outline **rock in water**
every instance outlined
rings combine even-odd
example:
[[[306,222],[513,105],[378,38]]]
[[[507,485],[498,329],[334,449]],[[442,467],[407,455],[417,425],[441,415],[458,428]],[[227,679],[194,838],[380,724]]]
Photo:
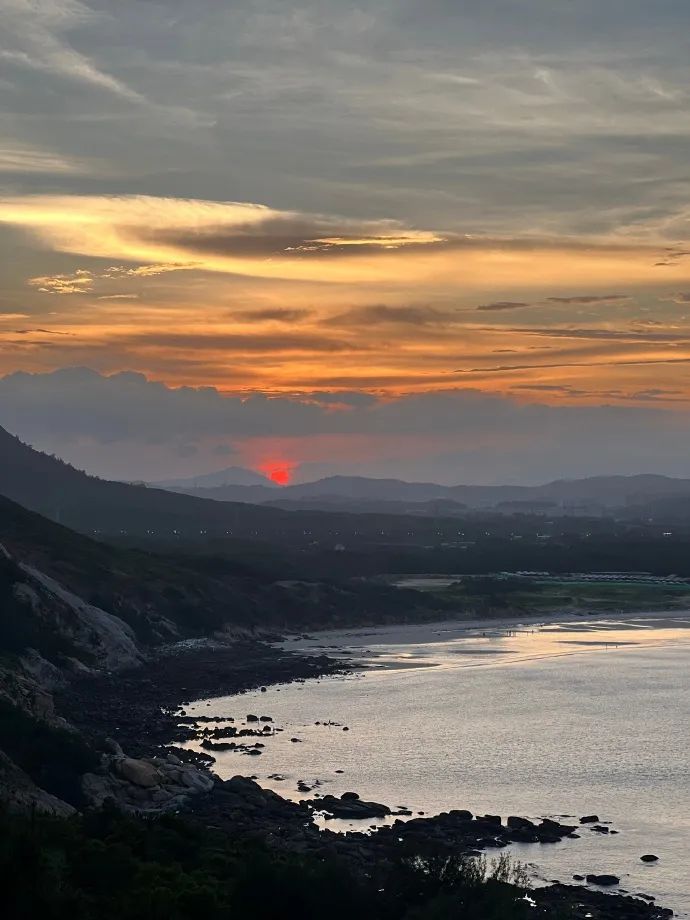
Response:
[[[488,814],[484,815],[482,819],[485,823],[497,826],[501,826],[502,822],[501,816]]]
[[[588,883],[604,887],[616,886],[620,884],[620,880],[617,876],[610,874],[603,874],[599,875],[595,874],[588,874],[585,879]]]
[[[506,823],[509,828],[523,830],[534,830],[535,826],[534,823],[527,819],[517,816],[509,816]]]
[[[379,803],[362,801],[356,794],[345,793],[340,799],[328,794],[322,798],[309,803],[315,808],[326,812],[336,818],[349,819],[361,819],[385,817],[391,814],[391,809]]]
[[[659,857],[653,854],[645,854],[640,857],[641,861],[646,863],[650,863],[658,861]]]

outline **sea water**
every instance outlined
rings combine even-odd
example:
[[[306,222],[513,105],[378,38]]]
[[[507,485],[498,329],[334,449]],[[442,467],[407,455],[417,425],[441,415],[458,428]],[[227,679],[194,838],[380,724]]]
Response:
[[[289,798],[305,798],[295,787],[300,779],[322,794],[354,790],[364,798],[431,814],[459,807],[475,812],[541,818],[595,814],[618,834],[603,835],[583,826],[580,838],[555,844],[514,846],[514,855],[529,866],[536,880],[571,881],[573,874],[612,873],[621,877],[621,889],[651,895],[681,916],[690,917],[690,619],[680,616],[667,619],[639,617],[626,622],[605,620],[467,628],[455,624],[328,633],[285,643],[291,650],[345,655],[356,669],[352,675],[272,687],[266,691],[199,702],[188,708],[188,714],[234,716],[240,723],[247,713],[268,714],[283,731],[267,739],[261,758],[219,751],[214,769],[225,778],[242,772]],[[641,863],[640,856],[651,852],[660,858],[655,864]]]

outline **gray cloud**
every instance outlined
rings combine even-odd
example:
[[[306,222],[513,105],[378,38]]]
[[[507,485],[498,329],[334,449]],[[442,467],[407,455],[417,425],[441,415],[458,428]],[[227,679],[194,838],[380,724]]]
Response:
[[[592,294],[588,295],[552,296],[547,298],[543,303],[558,305],[568,305],[591,306],[622,303],[628,303],[632,299],[629,295],[617,294]],[[510,311],[530,306],[539,306],[540,302],[532,303],[505,301],[498,301],[477,306],[477,311],[494,312]]]
[[[690,292],[678,292],[665,299],[668,302],[679,304],[690,304]]]
[[[511,331],[530,336],[559,339],[576,339],[625,342],[634,343],[687,343],[690,339],[690,334],[689,330],[677,331],[652,331],[652,327],[627,329],[586,328],[578,327],[567,328],[546,326],[541,328],[529,327],[512,327]]]
[[[19,335],[27,335],[40,334],[62,336],[72,336],[75,334],[69,332],[45,329],[40,327],[38,328],[28,329],[12,330],[12,334]]]
[[[430,241],[420,241],[392,222],[383,222],[378,226],[364,226],[343,220],[314,216],[310,219],[282,216],[269,218],[243,227],[238,225],[203,228],[147,231],[139,230],[136,235],[141,240],[148,242],[153,241],[174,246],[192,253],[265,259],[272,256],[289,257],[294,259],[307,258],[359,257],[363,254],[382,253],[404,246],[408,249],[425,249],[432,245],[436,248],[452,246],[467,246],[469,242],[441,239]]]
[[[685,37],[690,23],[686,4],[667,1],[653,18],[644,0],[600,4],[533,0],[526,18],[523,4],[498,0],[472,5],[430,0],[421,11],[410,2],[302,0],[287,5],[265,0],[243,0],[230,4],[198,0],[193,11],[179,2],[52,0],[37,7],[26,0],[5,0],[0,41],[6,136],[13,137],[12,150],[30,150],[23,173],[76,190],[104,174],[110,190],[217,199],[219,191],[285,208],[371,217],[389,215],[404,221],[472,233],[660,232],[672,240],[681,238],[688,188],[686,153],[689,136]]]
[[[524,302],[501,301],[478,305],[475,310],[486,312],[501,312],[524,308],[529,306],[529,304]]]
[[[291,323],[299,321],[307,318],[311,315],[312,311],[299,308],[295,309],[283,308],[267,308],[263,309],[232,311],[228,316],[243,323],[260,323],[268,321]]]
[[[276,353],[297,352],[330,353],[367,351],[369,346],[362,342],[351,342],[340,339],[303,333],[257,334],[209,333],[166,333],[156,332],[155,336],[145,333],[133,333],[119,340],[126,345],[133,346],[144,344],[161,348],[182,349],[204,349],[211,352],[224,350],[241,353]]]
[[[529,404],[464,388],[383,400],[361,393],[307,393],[301,396],[224,395],[213,388],[170,388],[130,372],[106,377],[82,368],[41,375],[16,374],[0,379],[0,423],[31,442],[100,473],[135,479],[216,469],[232,451],[234,463],[242,460],[246,444],[285,441],[308,473],[344,472],[440,479],[445,482],[536,481],[562,475],[654,471],[680,474],[690,446],[690,411],[636,406],[581,406]],[[665,395],[663,388],[640,390],[639,400],[652,402]],[[600,443],[608,444],[605,455],[599,451]],[[362,454],[362,437],[370,447]],[[556,392],[539,385],[541,392]]]
[[[418,326],[441,326],[459,322],[461,318],[457,310],[442,309],[426,305],[394,306],[381,304],[354,308],[346,311],[324,321],[324,325],[345,326],[360,326],[397,324]]]
[[[631,299],[629,295],[613,294],[608,295],[580,295],[564,297],[550,297],[546,299],[548,303],[572,305],[592,305],[629,302]]]

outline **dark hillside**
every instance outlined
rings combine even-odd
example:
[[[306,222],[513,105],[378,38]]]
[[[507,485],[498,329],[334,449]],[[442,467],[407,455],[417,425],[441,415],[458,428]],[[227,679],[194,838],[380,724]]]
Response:
[[[312,580],[286,580],[284,566],[272,573],[269,561],[259,570],[226,557],[169,555],[108,545],[72,531],[0,497],[0,542],[11,558],[0,552],[0,596],[7,599],[2,611],[6,629],[15,648],[26,630],[14,625],[10,611],[16,607],[12,585],[24,582],[33,570],[54,580],[84,602],[116,616],[130,626],[140,644],[155,644],[185,636],[202,636],[226,626],[275,630],[334,624],[384,620],[388,617],[423,615],[425,601],[415,592],[401,592],[378,586],[337,584]],[[43,638],[54,645],[56,628],[43,624]],[[27,636],[25,644],[42,647],[45,643]]]
[[[80,471],[58,459],[35,450],[0,427],[0,493],[27,508],[78,531],[99,535],[183,536],[186,540],[210,535],[263,540],[270,542],[307,545],[317,541],[329,541],[332,545],[344,540],[365,544],[369,542],[435,542],[438,535],[438,520],[392,514],[356,514],[310,510],[297,512],[237,502],[220,502],[138,485],[102,480]],[[456,522],[448,518],[445,526],[450,536],[457,530]]]

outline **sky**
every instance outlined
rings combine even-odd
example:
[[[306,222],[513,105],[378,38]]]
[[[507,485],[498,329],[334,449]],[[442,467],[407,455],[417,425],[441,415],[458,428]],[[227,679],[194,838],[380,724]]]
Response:
[[[685,0],[424,0],[233,0],[90,0],[1,0],[0,71],[0,425],[98,474],[134,480],[192,475],[231,465],[287,470],[296,481],[337,472],[456,482],[519,482],[620,471],[690,475],[690,61],[690,7]]]

